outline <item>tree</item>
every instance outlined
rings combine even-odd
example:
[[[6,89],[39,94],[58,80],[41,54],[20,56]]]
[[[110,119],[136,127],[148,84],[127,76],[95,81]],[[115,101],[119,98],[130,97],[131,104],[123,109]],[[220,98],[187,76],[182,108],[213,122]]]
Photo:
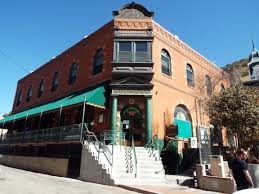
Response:
[[[209,116],[211,123],[217,126],[225,127],[238,135],[238,139],[242,146],[245,141],[246,141],[259,139],[259,102],[258,104],[259,94],[258,89],[250,88],[237,84],[225,90],[225,91],[213,96],[207,101],[206,106],[206,111]]]

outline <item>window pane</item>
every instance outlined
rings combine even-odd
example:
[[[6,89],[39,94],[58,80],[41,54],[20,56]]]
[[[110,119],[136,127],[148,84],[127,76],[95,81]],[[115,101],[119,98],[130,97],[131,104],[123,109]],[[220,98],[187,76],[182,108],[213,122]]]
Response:
[[[162,55],[161,57],[162,61],[162,65],[168,68],[170,68],[170,60],[164,56]]]
[[[120,42],[119,45],[119,51],[122,51],[131,52],[132,48],[131,50],[132,45],[131,42]]]
[[[136,52],[147,52],[147,42],[136,42]]]

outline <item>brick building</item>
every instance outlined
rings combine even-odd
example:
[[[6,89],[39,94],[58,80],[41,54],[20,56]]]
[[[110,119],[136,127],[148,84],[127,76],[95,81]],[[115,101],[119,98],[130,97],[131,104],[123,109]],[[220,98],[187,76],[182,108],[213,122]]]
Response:
[[[69,165],[68,170],[71,174],[79,168],[81,150],[80,137],[83,123],[100,138],[118,131],[124,132],[126,141],[130,142],[133,134],[136,145],[142,146],[154,140],[162,149],[165,136],[171,136],[180,140],[182,145],[188,138],[197,136],[196,130],[198,126],[211,127],[203,109],[203,101],[214,92],[219,92],[229,85],[221,69],[153,20],[154,13],[149,11],[141,5],[133,3],[124,6],[117,11],[113,11],[113,19],[90,35],[25,77],[18,81],[17,88],[12,111],[12,115],[0,121],[0,128],[9,129],[1,145],[1,153],[8,154],[43,156],[51,157],[56,156],[69,158]],[[115,142],[115,136],[111,135],[111,141]]]

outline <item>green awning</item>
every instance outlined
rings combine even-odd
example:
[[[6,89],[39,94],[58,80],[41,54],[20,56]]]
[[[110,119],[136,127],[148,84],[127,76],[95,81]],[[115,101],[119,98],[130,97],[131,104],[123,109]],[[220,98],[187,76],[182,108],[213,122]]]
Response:
[[[178,119],[174,118],[174,124],[178,126],[178,133],[177,137],[180,138],[187,138],[192,137],[192,131],[191,122]]]
[[[39,114],[42,112],[52,111],[53,110],[58,109],[61,107],[65,107],[77,104],[84,102],[84,100],[86,100],[86,104],[92,105],[97,107],[104,108],[105,102],[106,102],[105,95],[105,87],[103,86],[98,86],[100,87],[96,87],[93,89],[89,89],[74,93],[70,95],[51,102],[46,104],[42,105],[26,110],[25,111],[10,115],[1,120],[0,119],[0,124],[11,121],[23,118],[34,115]]]

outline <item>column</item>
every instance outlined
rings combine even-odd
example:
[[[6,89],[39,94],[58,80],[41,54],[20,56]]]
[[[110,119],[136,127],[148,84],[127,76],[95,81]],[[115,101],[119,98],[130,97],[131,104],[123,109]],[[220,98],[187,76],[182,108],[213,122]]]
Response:
[[[152,106],[151,102],[152,104],[151,98],[152,100],[151,96],[146,96],[146,144],[150,143],[152,139]]]
[[[112,103],[111,118],[111,128],[112,134],[115,134],[116,132],[117,114],[117,96],[113,96],[112,99]],[[112,135],[112,143],[115,143],[114,135]]]

